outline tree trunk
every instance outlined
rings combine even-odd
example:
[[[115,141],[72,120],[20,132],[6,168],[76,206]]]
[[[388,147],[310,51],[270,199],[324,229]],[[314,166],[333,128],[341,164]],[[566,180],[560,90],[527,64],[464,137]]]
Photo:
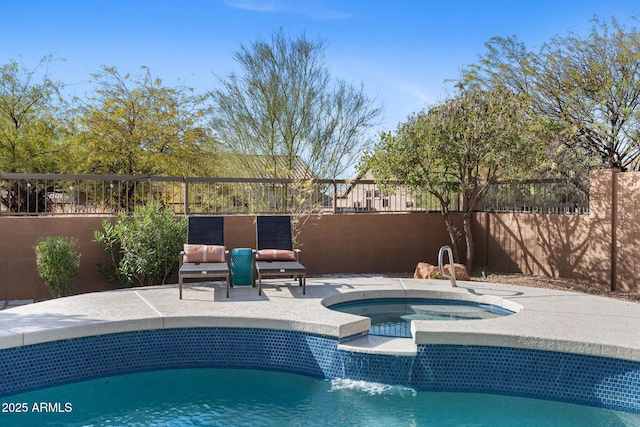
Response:
[[[467,211],[464,215],[463,220],[463,224],[466,246],[466,261],[465,266],[469,274],[471,274],[473,270],[474,256],[474,244],[471,226],[471,212]]]
[[[478,188],[477,181],[472,180],[476,182],[473,188],[464,192],[463,197],[463,226],[466,248],[466,260],[465,264],[468,274],[472,275],[475,252],[475,248],[472,231],[471,221],[473,212],[475,207],[484,195],[489,184],[488,182],[483,188]],[[473,176],[470,172],[469,177]],[[470,177],[468,181],[472,181]]]
[[[458,249],[457,242],[456,230],[452,220],[450,212],[447,210],[442,210],[441,212],[443,216],[451,242],[451,247],[453,254],[454,260],[451,260],[452,263],[459,259],[459,253]]]

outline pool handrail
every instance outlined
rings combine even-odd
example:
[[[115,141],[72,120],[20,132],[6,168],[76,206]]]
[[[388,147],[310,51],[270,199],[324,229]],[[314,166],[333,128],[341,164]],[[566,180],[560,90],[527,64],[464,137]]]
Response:
[[[456,273],[453,255],[451,248],[448,246],[442,246],[439,251],[438,258],[438,266],[440,274],[446,278],[450,279],[452,287],[457,287],[456,280]],[[444,270],[444,266],[443,261],[445,250],[448,254],[450,266],[450,274],[447,274]]]

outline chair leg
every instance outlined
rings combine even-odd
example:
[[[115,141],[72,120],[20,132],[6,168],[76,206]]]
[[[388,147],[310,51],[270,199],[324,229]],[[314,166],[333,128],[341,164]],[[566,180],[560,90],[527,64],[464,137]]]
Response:
[[[182,276],[179,275],[179,299],[182,299],[182,294],[183,280]]]
[[[254,261],[254,265],[252,268],[252,287],[256,288],[256,278],[258,275],[257,269],[255,267],[255,263]]]
[[[231,282],[230,275],[227,275],[226,280],[226,295],[228,299],[229,297],[229,292],[230,286],[232,286]]]

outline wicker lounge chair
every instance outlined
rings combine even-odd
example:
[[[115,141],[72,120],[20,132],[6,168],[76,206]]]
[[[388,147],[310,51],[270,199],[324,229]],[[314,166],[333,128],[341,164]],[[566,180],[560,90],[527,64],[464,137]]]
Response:
[[[288,276],[298,280],[303,289],[303,294],[306,294],[306,269],[300,262],[300,249],[292,250],[291,220],[289,216],[258,216],[256,219],[256,226],[257,248],[255,265],[258,281],[259,295],[261,295],[262,283],[262,278],[265,276],[271,277],[276,276]]]
[[[185,250],[180,253],[179,286],[179,295],[182,300],[183,279],[225,278],[226,283],[226,296],[229,297],[229,287],[231,287],[228,251],[224,246],[224,217],[193,216],[188,218],[187,244],[185,246]]]

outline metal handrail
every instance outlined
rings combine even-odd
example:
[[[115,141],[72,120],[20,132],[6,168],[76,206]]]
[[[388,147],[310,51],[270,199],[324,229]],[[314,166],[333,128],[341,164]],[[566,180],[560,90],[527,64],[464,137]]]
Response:
[[[455,275],[456,277],[456,272],[452,250],[449,246],[444,246],[440,248],[438,256],[438,266],[440,274],[446,278],[450,279],[452,287],[457,287],[456,280]],[[444,270],[444,265],[443,261],[445,250],[448,254],[450,266],[450,274],[447,274]]]

